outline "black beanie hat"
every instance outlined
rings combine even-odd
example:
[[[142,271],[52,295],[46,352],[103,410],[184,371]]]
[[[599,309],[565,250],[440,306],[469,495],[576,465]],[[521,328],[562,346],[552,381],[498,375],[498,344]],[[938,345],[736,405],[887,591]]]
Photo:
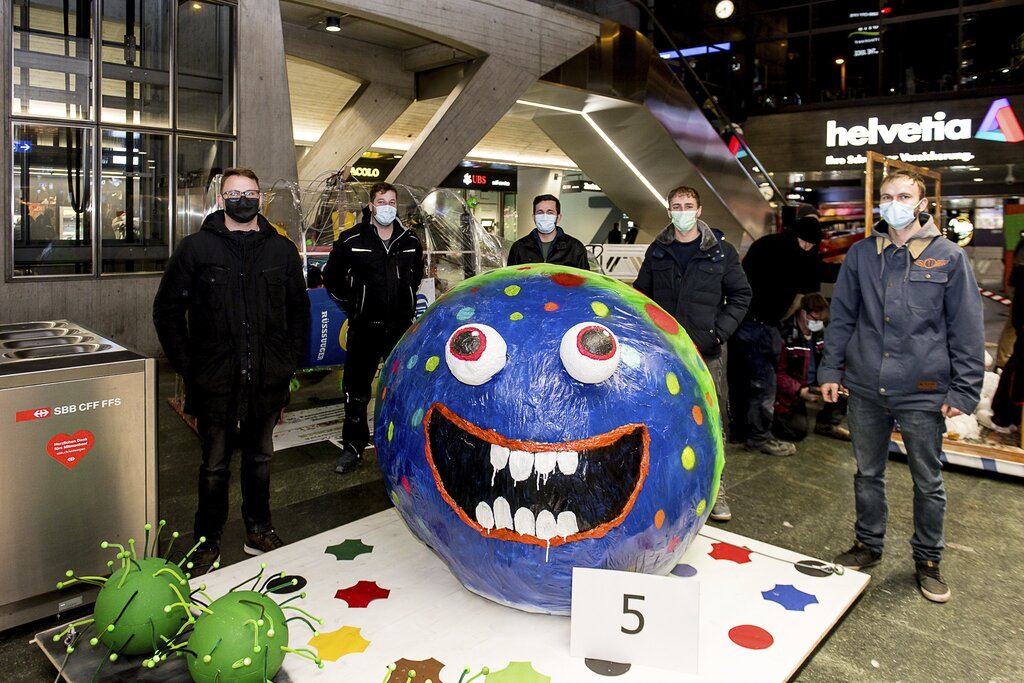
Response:
[[[793,229],[797,237],[811,244],[818,245],[822,240],[822,231],[818,219],[813,217],[808,216],[799,219],[795,221]]]

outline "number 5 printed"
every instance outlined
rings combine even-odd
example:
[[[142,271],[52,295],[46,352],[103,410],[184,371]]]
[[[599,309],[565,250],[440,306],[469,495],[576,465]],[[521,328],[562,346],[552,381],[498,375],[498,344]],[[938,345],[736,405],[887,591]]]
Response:
[[[620,629],[622,633],[633,635],[640,633],[643,630],[645,622],[643,614],[639,610],[630,608],[629,604],[631,599],[643,601],[645,597],[641,595],[629,594],[623,594],[623,614],[636,616],[637,622],[635,629],[629,629],[624,626]]]

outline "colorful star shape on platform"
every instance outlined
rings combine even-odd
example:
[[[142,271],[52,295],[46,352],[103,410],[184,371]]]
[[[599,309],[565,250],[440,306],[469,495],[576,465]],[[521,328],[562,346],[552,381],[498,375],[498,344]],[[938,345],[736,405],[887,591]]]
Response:
[[[500,671],[488,673],[484,679],[485,683],[551,683],[551,678],[536,671],[530,662],[510,662],[508,666]]]
[[[818,603],[816,596],[802,591],[791,585],[783,584],[776,584],[771,590],[761,592],[763,597],[766,601],[771,601],[776,602],[784,607],[788,611],[803,611],[808,605]]]
[[[712,544],[712,550],[708,553],[713,559],[733,561],[740,565],[751,561],[750,555],[751,553],[750,549],[733,545],[725,542],[716,542]]]
[[[360,629],[350,626],[344,626],[336,631],[316,634],[307,644],[316,649],[319,657],[323,660],[330,661],[336,661],[345,655],[364,652],[371,643],[361,636]]]
[[[328,546],[324,553],[334,555],[338,561],[352,560],[360,555],[371,552],[373,547],[365,544],[361,540],[355,539],[348,539],[341,543],[333,546]]]
[[[352,586],[336,591],[335,598],[346,602],[350,608],[365,608],[370,602],[380,599],[385,599],[390,595],[390,590],[382,588],[374,582],[362,580]]]
[[[410,660],[403,658],[394,662],[395,668],[384,683],[407,683],[409,679],[409,673],[415,671],[415,680],[421,681],[430,680],[440,682],[440,673],[445,664],[433,658],[425,660]]]

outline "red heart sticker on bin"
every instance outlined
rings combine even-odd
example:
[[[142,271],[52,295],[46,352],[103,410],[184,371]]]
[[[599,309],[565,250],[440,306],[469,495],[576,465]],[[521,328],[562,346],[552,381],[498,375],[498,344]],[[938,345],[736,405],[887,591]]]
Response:
[[[81,430],[71,435],[58,434],[51,438],[47,445],[47,451],[51,457],[69,469],[74,469],[91,449],[94,443],[94,435],[86,430]]]

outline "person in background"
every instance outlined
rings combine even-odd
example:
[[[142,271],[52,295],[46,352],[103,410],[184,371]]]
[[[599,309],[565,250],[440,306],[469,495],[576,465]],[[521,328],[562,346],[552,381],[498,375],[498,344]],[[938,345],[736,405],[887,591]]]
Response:
[[[635,244],[638,236],[638,229],[634,224],[630,223],[628,226],[624,236],[624,244]]]
[[[702,208],[698,191],[691,187],[679,186],[668,193],[668,213],[671,221],[647,249],[634,286],[675,317],[685,330],[704,359],[714,383],[722,418],[720,424],[725,425],[723,386],[724,376],[723,346],[743,319],[751,298],[751,290],[735,248],[700,218]],[[725,498],[725,487],[722,483],[710,516],[715,521],[729,521],[732,512]]]
[[[832,300],[823,363],[817,374],[825,402],[837,402],[841,382],[849,391],[848,417],[857,466],[854,487],[856,509],[855,542],[849,550],[836,557],[834,563],[859,570],[881,562],[888,515],[885,474],[893,423],[898,421],[914,486],[914,533],[910,542],[918,587],[927,600],[947,602],[952,592],[940,572],[946,499],[940,461],[945,418],[974,412],[983,382],[985,345],[980,294],[967,254],[951,240],[943,239],[931,216],[923,211],[929,206],[923,179],[915,173],[896,169],[885,176],[880,186],[880,220],[870,237],[854,244],[845,257]]]
[[[849,430],[840,425],[846,408],[843,396],[838,403],[823,403],[817,380],[817,369],[820,365],[824,346],[824,331],[828,318],[829,303],[818,292],[802,296],[797,310],[783,322],[781,328],[782,344],[777,373],[777,389],[772,431],[778,439],[793,442],[803,441],[809,431],[809,407],[817,409],[814,433],[846,441],[850,440]]]
[[[397,189],[389,183],[377,183],[370,188],[371,203],[359,224],[341,233],[334,244],[323,273],[325,287],[346,313],[348,318],[347,351],[342,388],[345,398],[345,414],[342,436],[343,451],[335,467],[336,474],[344,474],[358,467],[369,441],[368,410],[373,379],[381,362],[386,359],[413,320],[416,294],[423,276],[423,249],[417,236],[397,219]]]
[[[241,448],[242,518],[246,528],[245,552],[254,556],[285,545],[272,525],[270,506],[270,463],[273,453],[273,431],[290,396],[290,379],[306,356],[309,331],[309,303],[298,250],[259,213],[263,199],[256,174],[248,169],[224,170],[217,210],[206,216],[200,231],[181,240],[165,269],[153,305],[153,318],[158,337],[172,367],[185,380],[185,412],[195,416],[203,450],[193,537],[200,543],[193,557],[193,576],[209,571],[219,559],[222,535],[228,512],[230,461],[235,447]]]
[[[533,203],[535,228],[529,233],[512,244],[506,264],[510,266],[531,263],[549,263],[589,270],[587,250],[581,241],[567,234],[558,224],[561,220],[560,201],[555,195],[546,194],[535,197]]]
[[[623,235],[620,229],[620,224],[616,221],[609,232],[607,238],[607,244],[621,244],[623,240]]]

